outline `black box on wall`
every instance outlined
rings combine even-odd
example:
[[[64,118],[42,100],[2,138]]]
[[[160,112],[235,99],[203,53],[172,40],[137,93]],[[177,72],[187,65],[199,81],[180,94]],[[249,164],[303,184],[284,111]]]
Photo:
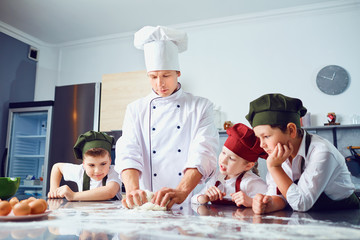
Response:
[[[38,54],[39,56],[38,51],[39,53],[38,49],[37,49],[34,47],[30,46],[28,56],[28,58],[34,60],[34,61],[38,61]]]

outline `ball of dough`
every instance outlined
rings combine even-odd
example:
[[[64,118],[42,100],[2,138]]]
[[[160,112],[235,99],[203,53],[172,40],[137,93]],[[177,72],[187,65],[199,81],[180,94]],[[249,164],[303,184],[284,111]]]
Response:
[[[147,202],[140,206],[139,207],[136,203],[132,208],[133,209],[139,210],[152,211],[164,211],[166,210],[166,206],[164,207],[162,207],[156,204],[150,202],[154,195],[154,193],[148,190],[145,190],[146,194],[146,196]],[[126,201],[129,206],[129,203],[127,199]]]

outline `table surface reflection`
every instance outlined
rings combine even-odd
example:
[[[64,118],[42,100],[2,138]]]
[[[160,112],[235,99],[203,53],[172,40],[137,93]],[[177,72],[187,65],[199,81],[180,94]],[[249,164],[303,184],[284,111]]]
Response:
[[[264,215],[255,215],[250,208],[238,208],[234,206],[208,205],[190,205],[174,208],[170,211],[141,211],[124,209],[119,201],[89,202],[68,202],[62,199],[48,200],[51,213],[47,216],[40,219],[28,221],[0,221],[0,239],[127,239],[206,239],[210,238],[217,239],[360,239],[360,210],[355,210],[301,213],[287,210]]]

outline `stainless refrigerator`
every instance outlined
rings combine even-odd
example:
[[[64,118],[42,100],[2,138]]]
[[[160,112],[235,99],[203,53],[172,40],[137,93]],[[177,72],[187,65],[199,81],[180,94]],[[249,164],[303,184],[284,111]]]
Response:
[[[50,180],[50,173],[53,165],[58,162],[66,162],[79,164],[82,163],[75,159],[73,151],[73,147],[79,135],[87,131],[92,130],[98,131],[99,127],[100,101],[101,83],[91,83],[87,84],[83,84],[55,87],[55,97],[53,113],[53,119],[51,131],[49,162],[47,176]],[[77,187],[75,183],[62,180],[61,184],[67,184],[72,190],[77,191]],[[49,187],[49,182],[48,180],[46,189],[48,193]]]
[[[21,199],[28,198],[29,196],[42,197],[47,193],[45,188],[48,178],[47,176],[48,168],[50,134],[51,123],[52,117],[53,101],[42,101],[40,102],[18,102],[9,104],[9,114],[6,146],[7,154],[5,164],[5,176],[10,177],[20,177],[21,179],[19,188],[15,196]]]

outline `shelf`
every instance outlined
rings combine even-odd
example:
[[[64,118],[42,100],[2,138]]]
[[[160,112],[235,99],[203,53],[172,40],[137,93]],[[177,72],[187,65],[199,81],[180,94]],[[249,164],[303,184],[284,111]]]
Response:
[[[45,139],[46,137],[46,135],[17,135],[14,137],[25,139]]]
[[[43,158],[46,156],[42,155],[14,155],[15,158]]]
[[[35,189],[42,189],[43,187],[43,185],[20,185],[19,188]]]
[[[360,124],[351,124],[347,125],[333,125],[319,126],[307,127],[303,127],[303,129],[308,130],[324,130],[328,129],[345,128],[360,128]]]
[[[316,130],[322,131],[325,130],[329,130],[332,132],[333,142],[333,143],[336,148],[338,147],[337,130],[345,129],[360,128],[360,124],[350,124],[348,125],[331,125],[321,126],[307,127],[303,127],[303,129],[310,131],[308,132],[315,131],[316,134]]]

